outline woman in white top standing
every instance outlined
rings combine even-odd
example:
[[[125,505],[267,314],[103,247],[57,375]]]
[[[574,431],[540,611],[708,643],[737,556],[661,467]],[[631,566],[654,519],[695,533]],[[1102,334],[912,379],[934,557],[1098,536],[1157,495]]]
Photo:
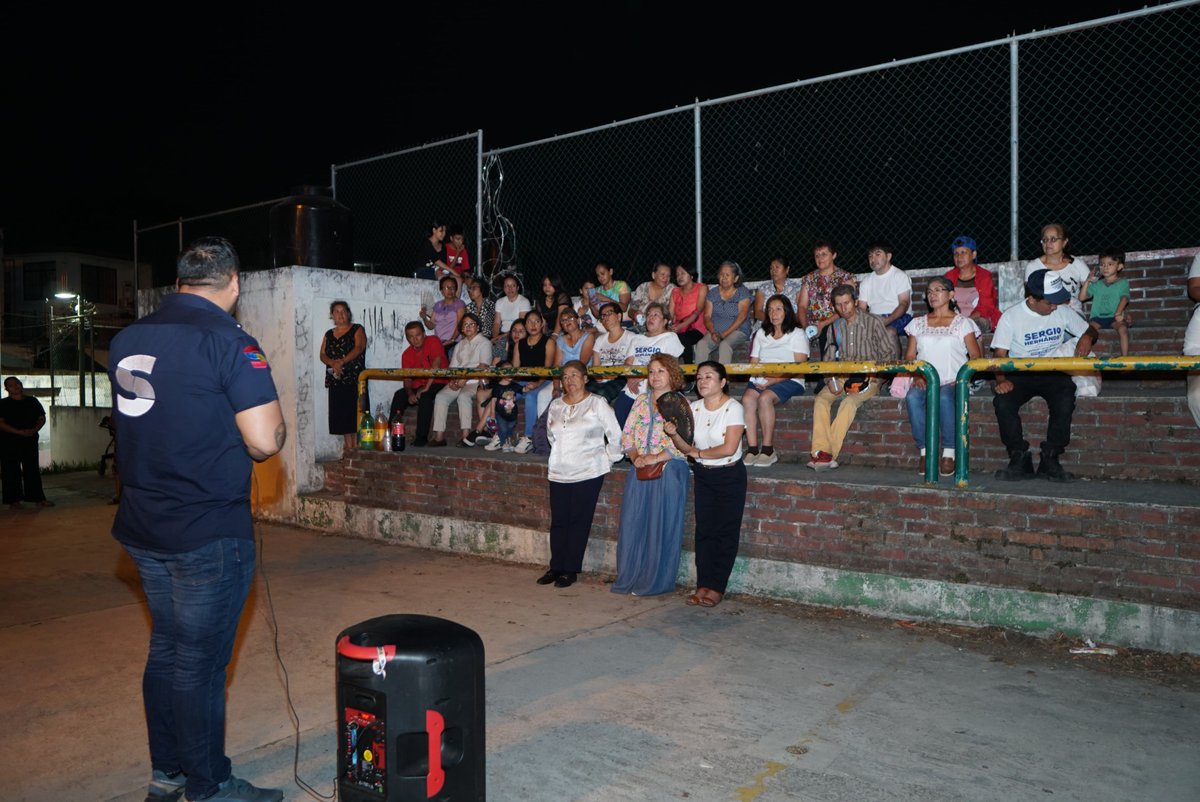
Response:
[[[779,461],[772,445],[776,418],[775,406],[805,392],[804,378],[784,376],[753,376],[743,396],[746,424],[747,450],[744,464],[759,467],[768,467]],[[768,363],[787,363],[807,361],[809,354],[809,341],[807,335],[798,325],[792,305],[787,296],[776,294],[766,300],[766,313],[762,328],[754,338],[750,360],[751,364]],[[760,426],[762,434],[761,451],[757,441]]]
[[[559,588],[569,587],[575,582],[580,571],[604,477],[624,455],[621,449],[621,431],[611,407],[602,399],[586,391],[587,375],[585,365],[576,359],[563,365],[561,377],[563,395],[550,403],[547,421],[547,434],[551,447],[548,466],[550,513],[550,569],[537,580],[538,584],[553,584]]]
[[[967,360],[980,357],[979,328],[971,319],[959,314],[952,281],[939,275],[928,282],[925,297],[930,311],[926,316],[914,318],[904,329],[908,337],[905,361],[920,360],[928,362],[937,370],[940,379],[939,418],[942,453],[939,462],[939,475],[949,476],[954,474],[954,411],[955,383],[958,371]],[[906,404],[912,433],[923,459],[926,454],[926,386],[924,378],[917,376],[906,395]]]
[[[1055,272],[1070,295],[1070,308],[1085,318],[1080,295],[1083,284],[1090,278],[1091,270],[1082,260],[1069,255],[1068,250],[1069,239],[1064,226],[1058,223],[1051,223],[1042,228],[1040,241],[1043,251],[1042,256],[1027,263],[1025,269],[1026,282],[1035,270],[1045,269]]]
[[[694,442],[690,445],[680,438],[673,424],[665,423],[664,429],[683,453],[694,459],[695,553],[698,589],[687,598],[687,604],[712,608],[722,600],[737,556],[747,488],[747,474],[741,456],[741,438],[745,428],[742,405],[727,394],[728,381],[725,367],[717,361],[706,361],[697,366],[696,387],[701,399],[691,404],[694,422]]]

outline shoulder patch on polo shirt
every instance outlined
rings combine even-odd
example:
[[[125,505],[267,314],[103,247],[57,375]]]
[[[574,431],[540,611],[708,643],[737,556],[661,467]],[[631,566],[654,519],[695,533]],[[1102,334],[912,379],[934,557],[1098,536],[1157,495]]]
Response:
[[[252,367],[258,369],[263,369],[269,367],[267,359],[264,353],[260,348],[253,346],[248,346],[243,349],[243,356],[250,362]]]

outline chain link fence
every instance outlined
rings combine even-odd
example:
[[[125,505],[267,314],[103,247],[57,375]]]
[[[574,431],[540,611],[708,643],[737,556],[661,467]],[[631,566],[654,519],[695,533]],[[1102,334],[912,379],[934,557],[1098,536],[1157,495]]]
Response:
[[[818,237],[838,242],[842,268],[866,271],[865,247],[876,236],[892,242],[896,264],[908,270],[947,266],[951,239],[963,233],[976,238],[985,263],[1036,257],[1040,228],[1051,221],[1068,227],[1075,252],[1092,253],[1111,244],[1129,251],[1185,247],[1200,243],[1200,148],[1200,3],[1189,0],[1086,23],[768,89],[481,154],[482,132],[333,168],[335,195],[353,214],[356,270],[411,276],[433,219],[465,226],[472,265],[487,274],[517,273],[531,297],[544,276],[557,272],[574,293],[603,260],[633,287],[647,278],[653,260],[696,263],[709,281],[721,260],[737,260],[750,280],[766,278],[769,258],[779,252],[792,260],[794,276],[812,269],[810,248]],[[267,212],[248,209],[184,222],[233,239],[249,268],[270,266]],[[154,262],[156,280],[172,278],[179,231],[145,229],[140,259]]]
[[[1165,11],[1144,13],[1122,21],[1022,41],[1019,46],[1020,178],[1018,242],[1020,258],[1036,258],[1041,227],[1050,222],[1064,223],[1070,234],[1072,251],[1091,254],[1111,244],[1128,251],[1190,246],[1200,243],[1200,148],[1200,5],[1191,4]]]
[[[819,237],[834,240],[842,268],[856,272],[867,270],[866,253],[869,242],[880,237],[893,245],[895,264],[908,269],[947,264],[951,239],[966,232],[988,245],[994,258],[1007,251],[1009,198],[1008,95],[1008,47],[991,47],[949,56],[867,71],[703,107],[701,127],[705,254],[708,262],[735,257],[751,278],[766,278],[770,257],[778,252],[792,260],[794,276],[812,269],[811,246]]]
[[[473,269],[480,259],[478,213],[481,169],[480,156],[482,132],[351,163],[333,166],[333,182],[336,199],[351,210],[354,229],[354,261],[361,272],[410,277],[425,263],[421,257],[433,221],[463,227]]]
[[[691,262],[695,251],[695,170],[692,150],[694,115],[690,108],[507,150],[495,151],[502,163],[507,188],[498,206],[518,234],[514,268],[522,274],[527,294],[539,295],[543,277],[554,273],[561,276],[567,289],[575,295],[585,280],[595,280],[594,267],[601,260],[613,266],[617,278],[628,282],[632,288],[649,279],[653,261]]]

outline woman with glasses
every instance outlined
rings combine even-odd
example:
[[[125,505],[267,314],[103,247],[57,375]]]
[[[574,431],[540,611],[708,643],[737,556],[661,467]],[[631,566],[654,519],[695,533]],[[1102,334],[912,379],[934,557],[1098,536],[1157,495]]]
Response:
[[[591,363],[593,367],[612,367],[623,366],[628,355],[630,344],[637,335],[624,328],[621,324],[621,313],[618,305],[609,303],[600,306],[599,319],[604,331],[596,334],[592,347],[592,359]],[[618,376],[611,377],[597,377],[591,380],[588,385],[589,391],[604,398],[610,404],[621,394],[625,384],[625,378]]]
[[[1080,298],[1080,292],[1084,283],[1088,280],[1091,272],[1087,265],[1080,259],[1070,256],[1068,252],[1069,239],[1064,226],[1059,223],[1051,223],[1042,228],[1040,243],[1043,251],[1043,256],[1026,263],[1025,274],[1026,281],[1037,270],[1044,269],[1052,271],[1060,278],[1063,286],[1070,294],[1070,308],[1083,317],[1084,312]]]
[[[954,286],[950,279],[940,276],[929,280],[924,297],[930,312],[926,316],[914,318],[906,327],[907,341],[906,361],[920,360],[928,362],[937,370],[940,379],[939,412],[941,456],[938,470],[943,477],[953,475],[955,467],[954,452],[954,408],[955,382],[958,371],[967,360],[981,357],[981,349],[978,342],[979,328],[971,319],[960,314],[954,296]],[[914,378],[906,397],[906,404],[912,434],[922,457],[922,474],[926,449],[926,386],[924,378],[918,375]]]
[[[452,379],[440,390],[434,400],[434,415],[432,436],[427,447],[441,447],[447,444],[444,434],[450,405],[457,401],[461,437],[458,443],[459,447],[473,447],[475,443],[471,435],[472,416],[478,380]],[[466,313],[459,324],[461,340],[454,351],[449,368],[473,368],[486,369],[490,367],[492,342],[480,331],[480,321],[474,314]]]

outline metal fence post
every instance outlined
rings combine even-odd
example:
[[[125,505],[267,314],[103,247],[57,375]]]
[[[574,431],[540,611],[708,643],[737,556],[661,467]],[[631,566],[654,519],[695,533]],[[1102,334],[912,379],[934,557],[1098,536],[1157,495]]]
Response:
[[[1018,52],[1019,44],[1016,39],[1012,39],[1009,44],[1010,60],[1010,226],[1010,261],[1016,262],[1019,258],[1018,243],[1019,204],[1018,200],[1019,182],[1019,133]]]
[[[695,267],[698,282],[703,280],[703,273],[702,260],[703,256],[702,233],[702,215],[703,211],[702,202],[701,134],[701,108],[697,97],[693,110],[694,122],[694,176],[695,240]]]

